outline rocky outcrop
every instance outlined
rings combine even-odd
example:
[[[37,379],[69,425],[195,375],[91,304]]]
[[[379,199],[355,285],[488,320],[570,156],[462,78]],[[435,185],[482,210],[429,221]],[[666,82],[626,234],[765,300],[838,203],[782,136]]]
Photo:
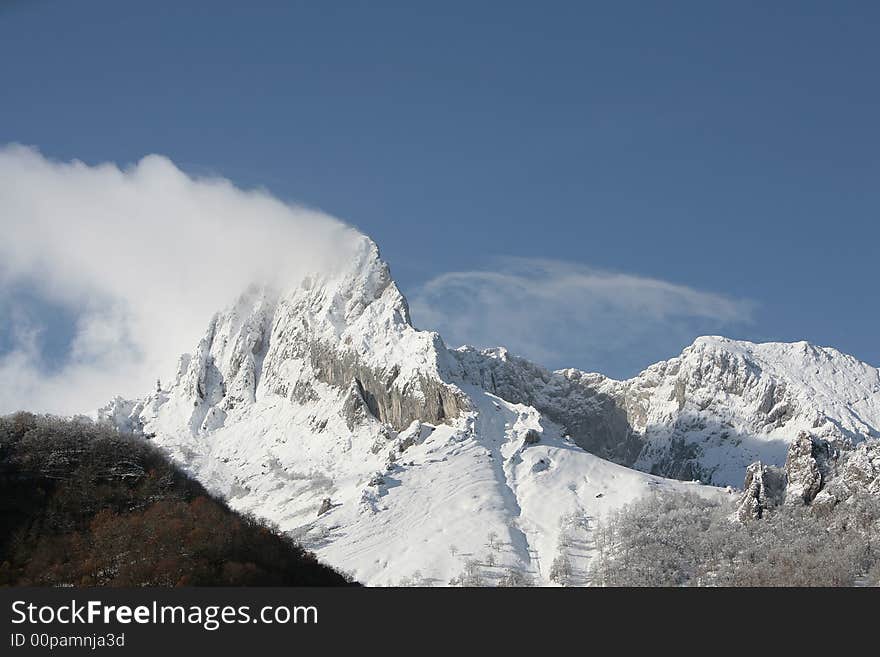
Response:
[[[309,346],[306,356],[317,380],[340,388],[352,381],[357,381],[360,388],[361,395],[371,414],[380,421],[399,431],[407,427],[415,420],[436,424],[456,418],[467,406],[466,398],[459,390],[437,378],[420,374],[404,382],[398,382],[400,368],[377,369],[361,363],[355,353],[334,350],[325,345],[316,344]]]
[[[540,442],[541,436],[539,432],[534,429],[529,429],[524,436],[523,441],[524,445],[536,444]]]
[[[762,517],[766,511],[783,504],[795,506],[810,506],[815,512],[826,512],[855,495],[863,494],[880,496],[880,440],[868,439],[851,448],[838,449],[826,441],[802,432],[791,444],[784,468],[766,466],[758,462],[749,466],[737,508],[737,517],[741,521]]]
[[[601,383],[607,379],[601,375],[571,370],[551,372],[524,359],[512,355],[505,349],[501,348],[479,351],[468,346],[451,352],[455,359],[454,378],[478,386],[510,402],[533,406],[549,419],[563,426],[576,444],[593,454],[623,465],[633,465],[644,447],[643,436],[633,428],[624,396],[601,389]]]
[[[748,467],[744,484],[744,491],[738,503],[736,514],[738,519],[742,522],[753,519],[761,519],[767,510],[779,505],[784,500],[786,485],[785,472],[780,468],[756,462]]]
[[[718,485],[739,485],[748,464],[757,461],[783,465],[791,439],[803,431],[837,449],[848,448],[867,438],[880,438],[880,374],[877,369],[834,350],[801,343],[754,344],[717,337],[701,337],[677,357],[654,364],[630,380],[618,381],[599,374],[570,369],[551,372],[500,349],[477,350],[465,347],[454,351],[457,367],[454,375],[467,383],[477,385],[509,401],[531,405],[553,421],[564,426],[573,440],[585,450],[625,466],[677,479],[696,479]]]
[[[126,400],[119,396],[115,396],[108,404],[97,411],[98,422],[106,423],[123,433],[143,434],[143,426],[140,415],[144,407],[143,402],[139,401]]]
[[[813,504],[820,502],[827,507],[832,507],[847,500],[854,495],[863,494],[880,496],[880,440],[868,440],[850,450],[842,451],[836,459],[832,473],[828,478],[826,484],[814,500]]]
[[[350,431],[353,430],[355,426],[365,421],[371,414],[364,397],[364,391],[358,379],[354,379],[351,384],[346,395],[342,410],[342,415]]]
[[[813,438],[805,432],[801,432],[798,437],[790,446],[785,466],[785,473],[787,482],[786,497],[786,502],[792,504],[810,504],[822,488],[824,478],[832,467],[835,451],[827,442]]]

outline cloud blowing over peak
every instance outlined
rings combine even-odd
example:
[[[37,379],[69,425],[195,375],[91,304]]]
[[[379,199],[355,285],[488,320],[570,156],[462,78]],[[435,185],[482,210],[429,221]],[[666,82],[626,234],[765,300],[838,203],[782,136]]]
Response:
[[[151,154],[130,167],[52,161],[28,146],[0,146],[0,414],[20,409],[61,413],[92,412],[114,395],[138,397],[172,374],[178,355],[193,348],[215,312],[225,307],[253,281],[295,286],[309,272],[329,273],[351,262],[366,239],[357,230],[325,214],[283,202],[261,190],[242,190],[224,178],[188,176],[165,157]],[[593,269],[569,262],[528,258],[502,258],[483,270],[450,272],[432,278],[410,296],[413,318],[420,327],[439,331],[448,344],[500,345],[549,367],[580,367],[620,377],[633,374],[654,360],[674,354],[697,336],[751,321],[752,303],[658,279]]]
[[[126,169],[111,163],[90,166],[78,161],[51,161],[32,148],[14,145],[0,148],[0,384],[0,413],[21,409],[67,413],[92,411],[114,394],[139,396],[172,370],[177,355],[192,348],[214,312],[225,306],[252,281],[294,284],[311,271],[330,271],[348,260],[362,237],[356,230],[323,213],[284,203],[262,190],[242,190],[223,178],[195,178],[183,172],[164,156],[149,155]],[[47,363],[44,343],[47,314],[62,313],[69,319],[70,334],[57,362]],[[21,303],[23,288],[30,303]]]

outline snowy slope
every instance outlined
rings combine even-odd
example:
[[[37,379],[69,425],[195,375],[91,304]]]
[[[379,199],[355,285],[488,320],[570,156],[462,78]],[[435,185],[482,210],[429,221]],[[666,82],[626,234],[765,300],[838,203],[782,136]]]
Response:
[[[587,584],[587,567],[592,541],[588,528],[604,513],[645,494],[662,489],[688,490],[708,495],[729,495],[723,490],[657,477],[616,465],[585,452],[563,436],[561,428],[543,419],[534,408],[510,403],[477,388],[466,388],[474,408],[448,424],[431,425],[417,421],[401,433],[377,437],[378,427],[369,421],[350,431],[339,411],[346,394],[324,384],[316,385],[319,400],[304,405],[270,394],[257,401],[244,419],[182,442],[175,434],[158,434],[154,439],[236,509],[264,517],[292,532],[325,562],[353,573],[358,580],[369,585],[394,585],[409,579],[428,585],[447,585],[473,558],[485,583],[493,584],[512,568],[539,584],[548,584],[549,566],[561,552],[571,560],[578,583]],[[540,432],[539,442],[525,445],[524,438],[530,428]],[[331,498],[332,510],[316,518],[322,499]],[[495,549],[489,546],[492,533],[497,537]],[[310,428],[328,421],[321,432]],[[409,437],[411,444],[400,450]]]
[[[578,583],[587,584],[587,566],[593,542],[588,529],[606,512],[660,488],[693,491],[708,495],[728,495],[725,491],[691,483],[668,480],[627,469],[595,457],[562,437],[560,428],[544,421],[533,408],[510,403],[476,388],[466,390],[475,405],[474,411],[452,426],[437,426],[421,443],[406,449],[378,486],[367,486],[360,505],[343,503],[311,524],[304,536],[324,560],[352,570],[366,584],[395,585],[408,578],[425,584],[444,585],[461,573],[472,559],[485,583],[496,584],[509,568],[519,571],[538,584],[549,584],[550,564],[562,552],[571,560]],[[530,428],[542,433],[539,442],[527,445],[523,439]],[[327,533],[333,539],[324,545],[319,538]]]
[[[573,564],[574,584],[586,584],[594,520],[636,498],[663,489],[686,490],[709,496],[730,495],[726,490],[684,481],[698,477],[714,483],[740,485],[747,465],[758,457],[769,463],[782,463],[787,447],[802,427],[829,439],[855,442],[878,431],[880,404],[877,370],[840,353],[803,345],[757,345],[703,337],[676,358],[654,365],[627,382],[569,369],[552,373],[502,350],[447,349],[438,334],[414,329],[407,306],[371,240],[364,238],[355,258],[338,272],[319,272],[282,290],[254,287],[214,318],[194,351],[181,357],[176,380],[138,401],[113,400],[101,413],[118,427],[143,432],[236,508],[268,519],[294,534],[328,563],[349,571],[366,584],[388,585],[409,581],[443,586],[464,573],[491,585],[514,571],[539,584],[549,584],[550,566],[561,553]]]

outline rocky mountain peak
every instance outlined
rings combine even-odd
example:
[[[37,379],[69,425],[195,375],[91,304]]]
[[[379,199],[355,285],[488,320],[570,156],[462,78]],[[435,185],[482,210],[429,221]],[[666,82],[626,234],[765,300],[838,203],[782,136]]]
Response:
[[[206,435],[243,415],[260,397],[273,396],[303,405],[320,397],[317,387],[324,384],[339,392],[342,415],[351,401],[351,387],[356,384],[367,413],[357,415],[363,420],[371,419],[401,430],[415,420],[436,422],[457,416],[466,403],[461,391],[442,380],[440,373],[446,350],[437,333],[418,331],[411,324],[407,302],[395,284],[374,242],[363,236],[351,260],[306,277],[285,289],[269,286],[252,286],[225,310],[215,315],[193,352],[181,358],[176,379],[167,390],[154,392],[144,403],[147,415],[144,424],[171,428],[175,423],[194,435]]]
[[[409,564],[435,564],[449,578],[456,558],[435,536],[446,531],[474,552],[487,526],[517,548],[509,555],[512,567],[527,566],[543,582],[540,563],[552,563],[561,542],[578,529],[562,516],[604,514],[654,490],[692,491],[715,498],[733,493],[700,483],[737,486],[748,476],[739,515],[753,518],[783,502],[819,506],[845,499],[851,489],[880,489],[880,462],[872,438],[880,436],[880,377],[876,369],[833,350],[800,343],[755,344],[714,336],[701,337],[679,354],[623,381],[576,369],[550,371],[503,349],[447,348],[438,334],[413,328],[407,304],[373,242],[363,237],[349,258],[285,286],[253,286],[213,319],[191,352],[181,357],[176,378],[135,403],[117,399],[100,412],[114,425],[146,434],[234,507],[272,518],[338,565],[356,564],[367,581],[389,583],[386,562],[398,573]],[[415,540],[429,552],[413,557]]]
[[[696,479],[721,485],[739,485],[746,467],[756,460],[781,466],[794,437],[805,431],[834,445],[851,445],[880,434],[880,376],[877,369],[832,349],[801,343],[752,343],[707,335],[697,339],[678,356],[652,365],[631,379],[621,381],[571,368],[552,372],[497,349],[479,351],[471,348],[456,349],[457,377],[511,401],[529,404],[566,428],[575,442],[586,450],[625,466],[681,479]]]

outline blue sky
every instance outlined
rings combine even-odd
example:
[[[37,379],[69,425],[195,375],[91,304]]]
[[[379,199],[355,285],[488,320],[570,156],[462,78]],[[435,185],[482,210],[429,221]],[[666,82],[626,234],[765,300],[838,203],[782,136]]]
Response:
[[[0,142],[33,145],[50,158],[129,164],[149,153],[161,153],[192,174],[220,174],[245,187],[263,186],[280,198],[316,207],[352,223],[376,239],[400,286],[426,318],[446,315],[442,299],[429,308],[425,287],[451,273],[483,285],[487,270],[532,281],[528,259],[539,262],[538,277],[552,277],[568,262],[572,271],[622,275],[720,296],[734,304],[718,316],[689,312],[650,315],[628,341],[602,349],[564,336],[617,333],[591,298],[589,316],[569,317],[571,332],[542,316],[526,335],[507,335],[504,325],[537,320],[500,311],[481,321],[498,322],[498,336],[551,362],[627,376],[649,362],[672,355],[702,331],[755,340],[811,340],[880,365],[880,309],[876,285],[880,232],[880,84],[880,5],[871,2],[475,3],[136,2],[35,0],[0,4]],[[67,309],[19,287],[1,302],[50,321],[42,339],[55,357],[63,357]],[[457,336],[485,340],[478,325],[439,323]],[[575,286],[562,306],[574,306],[591,289]],[[612,298],[609,321],[635,323],[638,319],[615,312]],[[0,323],[0,351],[10,342],[9,322]]]

